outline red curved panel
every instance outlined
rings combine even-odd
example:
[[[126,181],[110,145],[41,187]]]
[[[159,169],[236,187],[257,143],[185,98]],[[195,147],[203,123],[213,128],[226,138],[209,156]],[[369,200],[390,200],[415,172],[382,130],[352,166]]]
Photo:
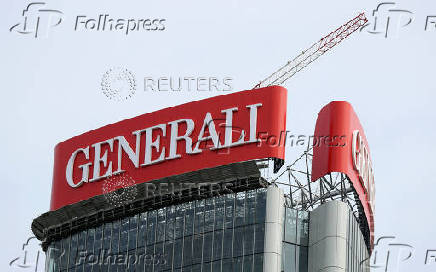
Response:
[[[364,131],[358,118],[352,107],[348,102],[342,101],[334,101],[325,106],[319,113],[315,129],[314,139],[331,139],[328,141],[318,141],[314,146],[313,151],[312,174],[312,181],[315,181],[324,176],[330,173],[339,172],[346,174],[350,179],[356,191],[363,206],[371,234],[371,245],[373,244],[374,238],[374,207],[375,201],[374,197],[375,193],[374,178],[368,143]],[[341,139],[339,142],[333,139]]]

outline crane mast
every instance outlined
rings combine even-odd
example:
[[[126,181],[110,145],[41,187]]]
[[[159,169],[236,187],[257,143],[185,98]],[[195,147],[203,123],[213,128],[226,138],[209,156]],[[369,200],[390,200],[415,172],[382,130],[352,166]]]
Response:
[[[368,20],[363,12],[356,17],[346,23],[317,42],[313,44],[310,48],[306,49],[302,53],[256,85],[253,89],[261,88],[273,85],[281,85],[290,78],[338,44],[360,28],[368,22]]]

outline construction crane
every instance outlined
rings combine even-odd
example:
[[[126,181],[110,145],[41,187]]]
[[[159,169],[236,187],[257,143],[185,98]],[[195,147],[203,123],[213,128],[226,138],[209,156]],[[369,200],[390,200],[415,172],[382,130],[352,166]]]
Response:
[[[256,85],[253,89],[261,88],[273,85],[282,85],[287,80],[293,76],[335,46],[366,24],[368,21],[364,13],[362,13],[357,16],[323,38],[304,51],[302,53]]]
[[[320,178],[318,183],[311,183],[311,164],[313,148],[309,140],[306,150],[297,160],[290,164],[280,173],[278,172],[284,164],[284,160],[277,159],[273,159],[273,173],[278,174],[274,177],[266,178],[274,184],[287,186],[289,191],[285,196],[285,202],[290,208],[305,210],[312,210],[326,201],[333,200],[339,200],[348,204],[355,217],[358,222],[365,222],[365,216],[359,198],[356,193],[350,180],[345,174],[338,172],[332,173],[327,176]],[[267,87],[273,85],[281,85],[297,73],[366,24],[368,20],[363,12],[356,17],[349,21],[314,44],[309,48],[262,81],[257,84],[253,89]],[[368,229],[364,224],[359,223],[369,252],[372,250],[371,237]],[[268,169],[270,161],[260,160],[258,163],[259,168]],[[286,181],[286,172],[288,181]]]

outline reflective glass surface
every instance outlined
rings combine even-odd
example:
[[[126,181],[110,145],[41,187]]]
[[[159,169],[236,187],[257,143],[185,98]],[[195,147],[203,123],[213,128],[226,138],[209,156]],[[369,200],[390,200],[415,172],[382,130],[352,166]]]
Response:
[[[263,270],[263,252],[265,227],[266,189],[259,189],[245,192],[215,197],[204,200],[198,200],[171,206],[125,218],[74,234],[64,239],[52,243],[48,246],[46,272],[57,272],[72,271],[76,272],[147,271],[154,272],[183,271],[220,271],[245,271],[250,272]]]
[[[285,212],[282,249],[282,272],[308,272],[308,253],[309,231],[309,211],[298,211],[285,206]]]

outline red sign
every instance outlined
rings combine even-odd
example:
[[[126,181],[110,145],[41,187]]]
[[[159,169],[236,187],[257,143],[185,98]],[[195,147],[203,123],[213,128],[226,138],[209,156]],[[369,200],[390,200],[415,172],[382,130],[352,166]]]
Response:
[[[78,202],[103,193],[103,181],[114,175],[126,172],[136,183],[140,183],[202,169],[243,161],[265,158],[275,158],[284,159],[284,147],[259,144],[258,132],[266,132],[272,135],[278,135],[285,130],[287,92],[285,88],[273,86],[265,88],[240,92],[188,103],[131,118],[90,131],[60,143],[55,147],[53,184],[52,189],[51,210],[56,210],[66,205]]]
[[[370,157],[369,146],[362,127],[359,120],[352,107],[348,102],[342,101],[334,101],[325,106],[319,113],[316,125],[314,138],[319,139],[325,137],[332,139],[335,137],[344,138],[345,144],[341,145],[330,144],[326,142],[317,143],[313,149],[312,176],[312,181],[315,181],[324,176],[330,173],[339,172],[346,174],[350,179],[354,188],[356,191],[363,206],[371,234],[371,245],[373,244],[374,234],[375,190],[373,169]]]

